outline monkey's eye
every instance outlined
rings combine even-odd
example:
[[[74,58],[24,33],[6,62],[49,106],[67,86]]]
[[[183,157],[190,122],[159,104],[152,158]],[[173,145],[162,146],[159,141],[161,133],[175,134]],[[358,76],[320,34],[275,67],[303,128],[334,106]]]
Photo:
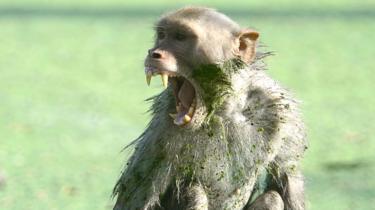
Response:
[[[187,39],[187,37],[184,33],[178,32],[174,34],[174,39],[175,39],[179,41],[183,41]]]
[[[157,31],[157,38],[160,39],[164,39],[165,37],[166,36],[164,31]]]

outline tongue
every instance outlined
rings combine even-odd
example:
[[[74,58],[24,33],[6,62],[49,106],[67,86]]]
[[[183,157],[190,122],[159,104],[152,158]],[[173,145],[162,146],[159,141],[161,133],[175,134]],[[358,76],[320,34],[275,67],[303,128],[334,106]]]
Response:
[[[191,84],[192,83],[188,82],[185,78],[184,82],[181,87],[178,94],[178,98],[182,105],[184,110],[188,111],[188,110],[192,103],[195,95],[195,90]]]
[[[180,125],[184,124],[184,118],[188,117],[192,117],[190,116],[184,116],[188,114],[190,106],[192,105],[195,95],[195,90],[191,84],[185,78],[184,82],[179,90],[178,94],[178,98],[181,105],[179,108],[175,121],[176,124]]]

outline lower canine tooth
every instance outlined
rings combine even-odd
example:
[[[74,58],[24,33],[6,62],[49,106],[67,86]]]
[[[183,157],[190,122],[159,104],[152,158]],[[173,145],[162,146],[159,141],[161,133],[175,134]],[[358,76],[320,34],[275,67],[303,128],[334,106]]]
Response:
[[[176,119],[177,114],[170,113],[169,115],[172,119]]]
[[[161,75],[162,81],[164,87],[167,88],[168,84],[168,75],[166,73],[162,73]]]
[[[190,122],[191,121],[191,117],[186,114],[182,117],[178,117],[174,119],[174,123],[179,126],[182,126]]]
[[[191,117],[189,115],[185,115],[183,121],[184,119],[184,122],[185,124],[190,122],[191,121]]]

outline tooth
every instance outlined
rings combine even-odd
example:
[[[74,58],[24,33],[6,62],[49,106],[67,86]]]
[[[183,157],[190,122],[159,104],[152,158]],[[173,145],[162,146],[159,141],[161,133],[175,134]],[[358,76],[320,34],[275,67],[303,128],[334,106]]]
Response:
[[[185,124],[189,123],[191,121],[191,117],[189,115],[185,115],[183,120]]]
[[[192,104],[189,109],[188,114],[190,116],[192,116],[194,112],[195,108],[194,108],[193,104]]]
[[[179,125],[177,126],[181,126],[185,125],[191,121],[191,117],[187,115],[182,116],[184,117],[178,117],[175,119],[174,120],[174,124]]]
[[[176,109],[177,113],[181,112],[181,106],[180,103],[177,107],[176,105]]]
[[[162,82],[164,87],[167,88],[168,84],[168,74],[164,73],[161,74]]]
[[[150,84],[152,76],[152,72],[150,71],[148,71],[146,75],[146,81],[148,86],[150,86]]]
[[[170,113],[169,115],[172,119],[176,119],[177,114]]]

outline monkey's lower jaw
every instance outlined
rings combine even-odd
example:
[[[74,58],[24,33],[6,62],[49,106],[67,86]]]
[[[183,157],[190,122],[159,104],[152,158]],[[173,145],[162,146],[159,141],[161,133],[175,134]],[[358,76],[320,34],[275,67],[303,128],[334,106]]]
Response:
[[[188,124],[193,118],[196,107],[195,90],[192,84],[184,77],[179,75],[175,72],[167,71],[161,71],[155,68],[151,67],[146,67],[145,71],[146,75],[146,80],[148,85],[150,84],[152,76],[161,75],[162,81],[164,87],[168,87],[168,85],[172,87],[176,103],[176,113],[169,113],[176,125],[181,126]]]

